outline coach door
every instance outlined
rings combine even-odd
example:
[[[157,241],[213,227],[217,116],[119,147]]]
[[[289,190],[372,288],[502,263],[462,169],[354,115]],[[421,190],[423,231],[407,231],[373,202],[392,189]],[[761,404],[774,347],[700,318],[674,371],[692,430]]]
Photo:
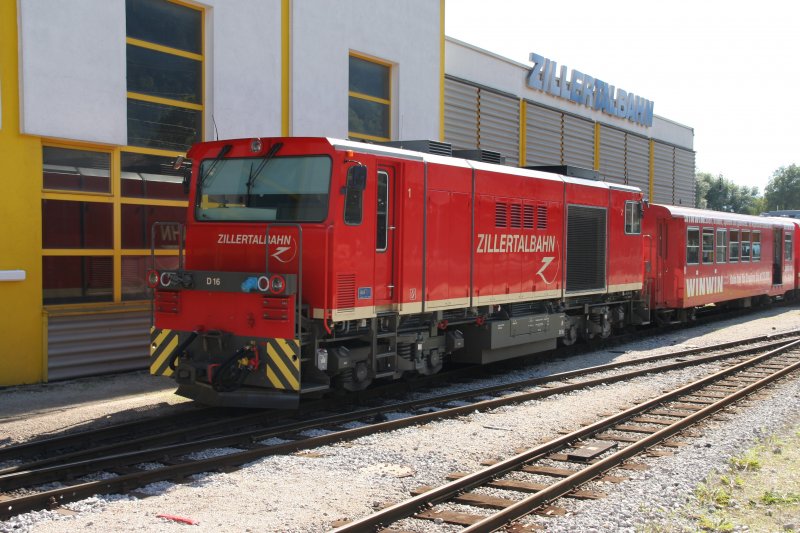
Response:
[[[773,230],[773,268],[772,285],[782,285],[782,280],[783,267],[782,254],[783,244],[784,240],[783,235],[783,230],[777,228]]]
[[[657,233],[655,246],[656,252],[655,265],[653,265],[655,269],[655,276],[654,300],[656,304],[660,304],[664,302],[664,274],[666,267],[666,258],[668,249],[667,230],[668,226],[666,220],[658,220],[657,225]]]
[[[386,166],[379,166],[377,176],[376,242],[375,277],[375,289],[374,302],[376,306],[391,305],[394,295],[395,284],[394,279],[393,256],[395,227],[394,223],[395,217],[394,198],[395,176],[394,168]]]

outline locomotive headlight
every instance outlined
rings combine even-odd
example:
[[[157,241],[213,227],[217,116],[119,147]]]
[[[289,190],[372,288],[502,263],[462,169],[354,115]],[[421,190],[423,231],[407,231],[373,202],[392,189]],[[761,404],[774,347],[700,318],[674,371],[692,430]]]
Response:
[[[270,278],[270,291],[275,294],[282,293],[286,285],[285,280],[282,276],[275,275]]]
[[[316,365],[318,369],[322,371],[326,371],[328,367],[328,353],[327,349],[321,348],[316,350]]]
[[[146,279],[148,287],[153,288],[157,288],[159,281],[159,273],[155,270],[149,270]]]
[[[261,151],[262,147],[262,142],[260,138],[256,138],[251,141],[251,143],[250,148],[253,153],[257,153]]]
[[[175,272],[162,272],[159,279],[161,286],[166,287],[172,286],[173,282],[177,281],[177,277]]]

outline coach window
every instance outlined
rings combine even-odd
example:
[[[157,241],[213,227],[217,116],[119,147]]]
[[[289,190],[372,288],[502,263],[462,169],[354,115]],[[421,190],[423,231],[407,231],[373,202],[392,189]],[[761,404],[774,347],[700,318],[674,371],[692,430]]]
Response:
[[[784,241],[784,262],[791,262],[793,253],[793,244],[792,235],[786,233]]]
[[[349,138],[374,141],[389,141],[391,137],[391,64],[351,54],[349,58],[349,83],[348,132]]]
[[[727,229],[717,229],[716,236],[716,259],[717,263],[725,263],[727,254]]]
[[[751,247],[750,240],[750,230],[741,230],[741,241],[740,245],[741,249],[741,262],[749,262],[750,260]]]
[[[379,171],[377,182],[377,227],[376,250],[381,252],[386,251],[388,239],[388,221],[389,197],[388,193],[389,189],[389,177],[387,172]]]
[[[699,250],[700,232],[699,228],[689,228],[687,231],[687,264],[699,264]]]
[[[703,237],[702,248],[702,259],[703,263],[709,264],[714,262],[714,228],[703,228],[702,233]]]
[[[739,229],[730,229],[730,263],[737,263],[739,260],[739,254],[740,250],[739,245]]]
[[[625,234],[641,234],[641,216],[640,205],[638,202],[628,201],[625,205]]]
[[[752,256],[752,261],[755,262],[760,261],[761,257],[761,246],[760,239],[761,231],[753,231],[752,234],[752,242],[751,246]]]

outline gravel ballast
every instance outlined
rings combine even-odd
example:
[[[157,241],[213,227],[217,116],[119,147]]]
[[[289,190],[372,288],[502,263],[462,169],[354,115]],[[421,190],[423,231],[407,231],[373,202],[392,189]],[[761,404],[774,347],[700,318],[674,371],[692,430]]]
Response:
[[[560,430],[573,430],[605,413],[614,412],[716,371],[720,366],[709,364],[656,376],[649,375],[624,384],[611,384],[453,419],[362,438],[287,456],[266,457],[232,473],[197,475],[185,484],[155,483],[126,496],[99,496],[66,506],[77,514],[65,515],[49,511],[25,514],[0,523],[0,532],[123,531],[177,531],[188,524],[158,517],[162,513],[192,520],[196,531],[326,531],[334,520],[359,518],[386,504],[406,498],[410,490],[421,485],[441,485],[450,472],[476,470],[482,460],[506,458],[521,448],[553,439]],[[674,520],[673,511],[686,503],[697,485],[714,469],[722,470],[730,458],[753,444],[759,437],[786,425],[800,422],[800,382],[795,380],[782,384],[767,400],[754,402],[721,420],[706,423],[699,431],[702,435],[668,457],[647,459],[650,471],[623,473],[631,480],[611,486],[597,483],[592,487],[610,493],[608,498],[595,501],[562,500],[557,503],[571,512],[561,518],[529,518],[552,531],[632,531],[642,523]],[[0,435],[13,442],[105,417],[117,421],[145,411],[148,415],[181,407],[182,399],[170,396],[165,381],[133,375],[113,377],[121,389],[127,379],[138,384],[115,398],[111,386],[105,391],[109,398],[83,401],[83,391],[92,391],[92,380],[0,390]],[[513,376],[543,375],[610,362],[800,328],[800,310],[782,307],[718,324],[683,330],[607,351],[545,364]],[[458,530],[442,525],[417,523],[414,527],[422,531]],[[206,453],[217,454],[231,451],[219,448]],[[97,379],[98,387],[110,378]],[[5,405],[19,406],[7,412]]]

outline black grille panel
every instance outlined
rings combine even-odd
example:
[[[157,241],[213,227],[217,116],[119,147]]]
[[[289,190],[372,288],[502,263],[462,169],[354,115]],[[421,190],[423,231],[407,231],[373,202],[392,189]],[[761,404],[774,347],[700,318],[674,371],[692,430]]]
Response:
[[[601,290],[605,288],[606,268],[606,209],[581,206],[568,205],[567,236],[567,271],[566,288],[567,292],[579,292],[593,290]]]

